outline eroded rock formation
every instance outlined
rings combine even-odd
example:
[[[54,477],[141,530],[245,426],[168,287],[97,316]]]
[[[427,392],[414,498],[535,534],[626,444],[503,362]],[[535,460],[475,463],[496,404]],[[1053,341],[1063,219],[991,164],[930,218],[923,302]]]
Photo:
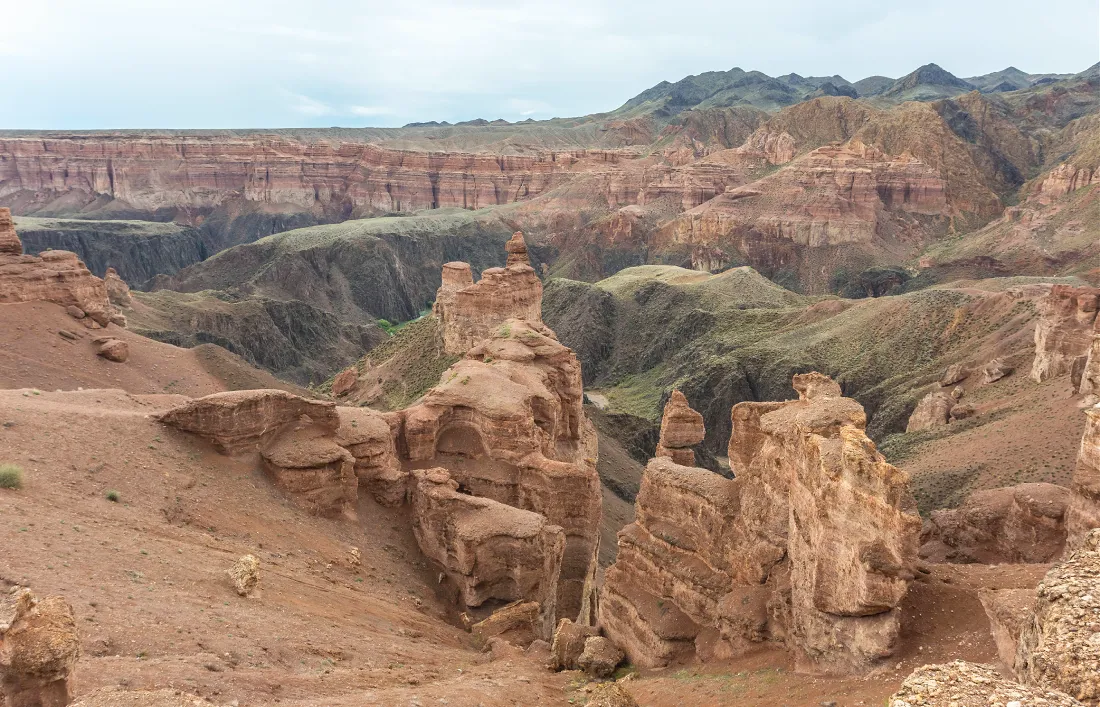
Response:
[[[947,425],[951,421],[950,414],[955,404],[954,396],[942,391],[932,391],[920,400],[909,419],[906,428],[906,433],[930,429]]]
[[[473,283],[470,267],[467,263],[447,263],[443,269],[443,280],[432,311],[441,322],[444,347],[448,353],[461,355],[488,336],[508,319],[517,318],[533,323],[541,323],[542,284],[527,259],[526,247],[522,242],[522,234],[517,233],[508,244],[508,266],[504,268],[490,268],[485,270],[480,281]]]
[[[356,458],[336,441],[331,420],[314,421],[307,415],[284,425],[277,434],[259,446],[264,468],[277,486],[314,514],[330,517],[342,516],[351,519],[356,517],[358,479],[355,468]]]
[[[104,276],[104,281],[109,300],[112,304],[118,307],[129,307],[132,303],[132,298],[128,284],[121,278],[113,267],[108,267]]]
[[[351,453],[354,459],[354,469],[360,486],[364,488],[382,505],[395,506],[403,502],[406,496],[408,472],[402,468],[395,445],[394,435],[386,415],[367,408],[338,407],[339,426],[336,432],[336,442]]]
[[[1039,301],[1038,307],[1040,316],[1035,329],[1036,353],[1031,372],[1031,378],[1038,382],[1072,372],[1077,361],[1088,356],[1095,335],[1100,333],[1097,311],[1100,306],[1100,289],[1088,287],[1075,287],[1067,285],[1054,285],[1048,295]]]
[[[888,707],[989,707],[993,705],[1042,705],[1046,707],[1081,707],[1081,703],[1069,696],[1055,690],[1025,686],[1004,678],[991,666],[958,661],[946,664],[922,666],[912,673],[888,702]]]
[[[23,254],[23,248],[22,243],[15,230],[12,215],[10,209],[6,207],[0,207],[0,256],[19,256]]]
[[[462,602],[468,607],[477,607],[491,600],[511,601],[520,600],[535,602],[540,606],[540,638],[550,639],[556,608],[557,585],[565,547],[565,537],[561,527],[549,523],[545,516],[486,498],[460,493],[458,484],[444,468],[414,470],[411,497],[415,536],[424,554],[440,565],[458,591]]]
[[[1100,529],[1094,529],[1084,537],[1079,547],[1062,562],[1054,566],[1039,585],[1034,617],[1021,633],[1015,668],[1018,676],[1024,683],[1043,688],[1063,691],[1088,705],[1100,705],[1100,623]]]
[[[978,491],[972,494],[957,508],[933,511],[922,532],[921,558],[936,562],[981,563],[985,564],[1050,562],[1061,555],[1066,543],[1066,513],[1072,497],[1072,492],[1064,487],[1046,483],[1026,483],[1015,486]]]
[[[1067,544],[1071,549],[1077,546],[1091,529],[1100,527],[1100,403],[1086,410],[1086,424],[1071,485],[1072,494],[1066,514]]]
[[[656,449],[656,456],[669,458],[681,466],[695,466],[695,455],[693,447],[702,442],[705,436],[704,422],[702,415],[690,407],[686,398],[679,390],[674,390],[663,412],[659,442]]]
[[[16,587],[0,597],[0,696],[4,704],[14,707],[62,707],[71,701],[70,677],[80,654],[80,644],[72,609],[61,596],[49,596],[39,601],[30,590]]]
[[[898,609],[915,561],[920,521],[908,489],[908,476],[886,463],[863,432],[866,419],[860,404],[840,396],[840,387],[817,373],[794,377],[799,401],[739,404],[733,408],[729,458],[734,480],[657,457],[647,466],[636,504],[636,521],[620,532],[618,559],[607,571],[600,607],[600,625],[637,665],[655,666],[710,645],[715,655],[729,654],[761,641],[785,642],[802,670],[840,672],[865,669],[891,654],[899,626]]]
[[[1033,588],[1027,589],[1002,589],[998,590],[984,589],[979,592],[979,598],[990,622],[991,631],[1002,665],[1009,670],[1013,669],[1020,637],[1024,629],[1032,620],[1037,591]]]

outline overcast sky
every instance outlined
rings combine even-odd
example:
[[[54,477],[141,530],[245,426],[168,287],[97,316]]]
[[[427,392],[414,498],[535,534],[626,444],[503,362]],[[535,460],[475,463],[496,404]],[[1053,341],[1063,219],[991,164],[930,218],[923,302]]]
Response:
[[[902,3],[879,0],[815,0],[694,2],[595,0],[445,2],[441,0],[187,0],[0,0],[3,35],[0,45],[0,128],[186,128],[332,126],[398,126],[411,121],[573,116],[609,110],[653,84],[711,70],[756,69],[769,74],[840,75],[853,81],[876,73],[896,78],[930,61],[963,78],[1013,65],[1027,72],[1079,72],[1099,60],[1098,0],[925,0]]]

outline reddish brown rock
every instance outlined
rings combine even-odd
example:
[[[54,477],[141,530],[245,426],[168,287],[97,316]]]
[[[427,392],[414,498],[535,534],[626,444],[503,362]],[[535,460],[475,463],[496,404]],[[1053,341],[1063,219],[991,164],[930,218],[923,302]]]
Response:
[[[541,322],[542,285],[534,270],[528,264],[520,263],[504,268],[490,268],[484,271],[479,282],[471,284],[469,265],[464,263],[447,263],[443,270],[443,279],[432,313],[440,320],[445,350],[452,354],[462,354],[489,336],[508,319],[515,318],[537,324]]]
[[[563,617],[576,617],[581,611],[591,611],[602,496],[595,464],[598,455],[595,430],[584,414],[580,365],[572,351],[558,342],[551,331],[543,325],[510,318],[500,325],[479,345],[443,374],[440,383],[425,394],[421,403],[400,412],[400,437],[412,466],[444,466],[463,491],[543,515],[551,523],[565,529],[566,547],[557,608]]]
[[[103,327],[109,322],[113,307],[110,303],[105,283],[90,272],[73,252],[52,250],[43,252],[40,256],[22,255],[0,255],[0,303],[36,301],[50,301],[65,307],[74,306],[93,318]]]
[[[980,371],[980,383],[983,385],[988,385],[1000,380],[1009,375],[1014,371],[1013,367],[1007,364],[1001,358],[995,358],[983,366]]]
[[[0,256],[19,256],[23,254],[22,244],[15,230],[12,215],[10,209],[6,207],[0,207]]]
[[[122,363],[128,360],[129,352],[129,348],[127,343],[119,339],[108,337],[100,337],[93,340],[93,344],[97,345],[97,355],[113,362]]]
[[[1053,567],[1039,585],[1033,619],[1022,629],[1015,665],[1016,674],[1022,682],[1037,687],[1062,691],[1091,707],[1100,704],[1100,629],[1100,528],[1089,531],[1066,559]]]
[[[1031,588],[1027,589],[1004,589],[998,590],[984,589],[979,592],[979,598],[990,621],[991,630],[1001,663],[1009,671],[1013,670],[1020,636],[1027,625],[1031,622],[1038,590]]]
[[[609,640],[601,636],[593,636],[586,639],[583,651],[576,661],[577,667],[593,678],[606,678],[611,676],[624,658],[624,653],[620,650]]]
[[[695,457],[693,447],[703,441],[705,434],[704,422],[702,415],[690,407],[686,398],[679,390],[674,390],[664,410],[660,431],[660,436],[655,456],[671,458],[675,463],[685,466],[695,466]]]
[[[522,232],[517,231],[505,245],[505,249],[507,254],[506,267],[511,267],[515,265],[530,265],[530,261],[526,244]]]
[[[933,511],[922,532],[920,557],[933,562],[948,562],[989,564],[1050,562],[1061,555],[1066,543],[1066,514],[1072,495],[1068,488],[1047,483],[1029,483],[1016,486],[973,492],[959,508]]]
[[[1067,163],[1062,163],[1049,172],[1039,185],[1038,190],[1038,201],[1043,204],[1048,204],[1078,189],[1100,182],[1100,169],[1095,166],[1083,166]]]
[[[969,369],[963,364],[951,364],[945,371],[941,377],[940,384],[945,387],[954,385],[966,379],[970,373]]]
[[[121,278],[113,267],[108,267],[104,277],[104,281],[109,300],[112,304],[118,307],[130,307],[132,303],[132,298],[128,284]]]
[[[955,404],[954,397],[941,391],[932,391],[920,400],[909,419],[906,428],[907,433],[931,429],[949,424],[951,419],[950,414]]]
[[[354,390],[358,382],[358,369],[354,366],[342,371],[334,377],[331,388],[332,395],[335,397],[340,397]]]
[[[618,560],[607,570],[600,606],[600,626],[636,665],[655,666],[706,647],[710,656],[728,656],[761,641],[781,641],[794,653],[799,670],[835,672],[862,671],[890,655],[899,629],[898,612],[915,559],[920,524],[905,474],[886,463],[862,431],[867,420],[859,403],[839,396],[839,387],[818,373],[797,378],[800,400],[783,403],[742,403],[733,408],[729,459],[736,478],[731,481],[705,470],[688,468],[659,457],[648,464],[636,504],[636,521],[619,532]]]
[[[340,424],[334,403],[306,399],[281,390],[262,389],[219,393],[199,398],[155,416],[161,423],[208,438],[221,453],[234,454],[256,450],[258,444],[276,435],[286,425],[297,421],[304,416],[334,432]]]
[[[577,660],[583,652],[586,641],[591,637],[598,636],[598,630],[593,626],[578,624],[568,619],[564,618],[559,620],[553,634],[553,641],[551,647],[551,667],[556,670],[571,670],[577,668]]]
[[[408,472],[403,469],[397,454],[393,433],[384,415],[368,408],[338,407],[339,424],[335,439],[338,444],[348,450],[354,456],[354,467],[360,486],[366,489],[376,501],[386,506],[397,506],[405,500],[407,491]]]
[[[1039,301],[1039,319],[1036,325],[1035,335],[1036,353],[1030,377],[1038,383],[1071,372],[1077,359],[1088,356],[1098,325],[1097,312],[1100,305],[1100,289],[1088,287],[1074,287],[1067,285],[1054,285],[1048,295]]]
[[[80,654],[80,643],[72,610],[69,604],[60,596],[49,596],[39,601],[29,590],[16,588],[0,597],[0,696],[5,704],[14,707],[62,707],[71,701],[70,678]]]
[[[1100,333],[1096,333],[1093,337],[1089,352],[1082,367],[1080,380],[1077,386],[1077,392],[1084,397],[1085,405],[1100,403]]]
[[[292,497],[309,512],[326,517],[342,517],[355,520],[356,515],[358,482],[355,469],[355,459],[350,452],[335,441],[330,420],[315,422],[306,417],[286,424],[274,437],[261,443],[260,452],[264,468],[278,488]]]
[[[527,647],[544,635],[541,619],[541,608],[538,602],[518,600],[495,611],[487,618],[472,625],[470,629],[472,634],[484,640],[492,638],[501,638],[516,646]]]
[[[477,607],[492,599],[507,601],[521,600],[535,602],[540,606],[539,637],[549,639],[553,627],[558,579],[565,549],[565,537],[561,528],[548,522],[543,515],[513,507],[496,501],[459,492],[459,485],[444,468],[414,470],[411,494],[414,533],[423,553],[438,564],[456,589],[462,602],[469,607]]]
[[[1069,502],[1066,521],[1068,538],[1067,543],[1071,549],[1076,547],[1091,529],[1100,527],[1100,404],[1086,410],[1086,423],[1071,484],[1073,494]]]

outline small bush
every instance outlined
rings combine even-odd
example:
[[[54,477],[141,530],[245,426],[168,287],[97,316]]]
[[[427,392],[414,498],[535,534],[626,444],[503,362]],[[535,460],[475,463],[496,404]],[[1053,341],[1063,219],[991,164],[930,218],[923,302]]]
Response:
[[[0,488],[14,489],[18,489],[22,488],[23,480],[23,471],[19,466],[12,464],[0,464]]]
[[[108,490],[106,493],[106,499],[112,502],[116,502],[116,503],[120,501],[120,493],[114,490]]]

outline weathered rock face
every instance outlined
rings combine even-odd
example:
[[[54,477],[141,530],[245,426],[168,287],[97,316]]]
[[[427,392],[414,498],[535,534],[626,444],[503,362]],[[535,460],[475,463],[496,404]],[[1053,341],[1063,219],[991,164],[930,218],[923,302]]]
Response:
[[[958,508],[933,511],[922,532],[920,556],[932,562],[980,563],[986,564],[1051,562],[1061,555],[1066,543],[1066,514],[1072,495],[1069,489],[1048,483],[1030,483],[975,492]]]
[[[105,324],[116,311],[110,302],[104,281],[94,276],[73,253],[66,251],[46,251],[39,256],[23,255],[21,242],[15,232],[8,209],[0,209],[0,303],[39,301],[54,302],[64,307],[75,306]]]
[[[155,416],[161,423],[208,438],[221,453],[234,454],[255,450],[260,443],[273,437],[286,425],[306,416],[313,422],[334,431],[341,424],[333,403],[306,399],[281,390],[263,389],[217,393],[194,400]]]
[[[1038,687],[1030,687],[1002,678],[994,668],[984,665],[957,661],[947,664],[922,666],[912,673],[888,702],[889,707],[988,707],[992,705],[1043,705],[1047,707],[1080,707],[1081,703],[1069,696],[1055,690]]]
[[[309,511],[318,516],[356,518],[357,491],[358,483],[353,455],[333,438],[333,429],[330,420],[312,421],[306,416],[285,425],[277,435],[261,444],[260,451],[265,471],[271,476],[276,486],[292,497]]]
[[[1001,663],[1008,670],[1013,670],[1020,636],[1024,629],[1032,620],[1037,591],[1034,587],[1026,589],[1002,589],[998,590],[984,589],[979,592],[979,598],[990,622],[991,630]]]
[[[0,597],[0,696],[5,704],[14,707],[62,707],[71,701],[70,677],[80,654],[80,644],[71,607],[61,596],[50,596],[40,601],[27,589],[17,589]]]
[[[1083,187],[1100,182],[1100,169],[1094,166],[1080,166],[1069,163],[1062,163],[1049,172],[1045,179],[1039,184],[1037,197],[1040,203],[1048,204]]]
[[[1012,373],[1014,369],[1000,358],[994,358],[983,366],[980,371],[980,383],[987,386],[1004,378]]]
[[[517,233],[509,243],[509,266],[505,268],[489,268],[482,273],[482,279],[473,285],[469,265],[465,263],[449,263],[444,266],[442,282],[432,312],[441,321],[445,351],[452,354],[463,354],[473,346],[488,336],[508,319],[515,318],[537,324],[541,322],[542,285],[537,275],[527,262],[526,245],[520,252],[516,237],[522,239],[522,234]]]
[[[601,494],[595,467],[597,448],[595,431],[583,412],[580,366],[573,352],[559,343],[547,327],[532,322],[509,318],[443,375],[439,384],[424,395],[422,403],[398,413],[401,444],[412,467],[442,466],[464,491],[545,516],[550,523],[563,527],[566,541],[557,607],[562,616],[574,616],[586,606],[590,611],[600,522]]]
[[[1083,367],[1080,381],[1076,391],[1083,396],[1087,404],[1094,404],[1100,401],[1100,334],[1094,334],[1091,346]]]
[[[517,231],[505,245],[505,249],[507,254],[506,267],[511,267],[515,265],[531,265],[525,240],[522,232]]]
[[[109,301],[117,307],[130,307],[132,303],[132,299],[129,286],[118,274],[116,270],[112,267],[108,267],[105,274],[104,279],[105,286],[108,294]]]
[[[562,566],[566,538],[561,528],[548,522],[545,516],[488,499],[459,492],[460,486],[444,468],[414,470],[411,497],[415,536],[424,554],[439,564],[457,589],[464,605],[477,607],[492,599],[506,601],[523,600],[537,602],[541,607],[541,638],[549,639],[553,629],[558,579]]]
[[[1072,372],[1075,362],[1080,358],[1088,356],[1095,334],[1099,333],[1097,313],[1100,302],[1100,289],[1088,287],[1074,287],[1066,285],[1054,285],[1050,293],[1038,303],[1040,316],[1035,331],[1036,354],[1031,371],[1031,378],[1037,382]]]
[[[1086,410],[1086,424],[1071,485],[1073,494],[1070,499],[1066,515],[1067,545],[1071,549],[1077,546],[1091,529],[1100,527],[1100,404]]]
[[[695,466],[695,454],[692,447],[702,442],[705,436],[705,429],[702,415],[690,407],[686,398],[679,390],[674,390],[664,410],[661,426],[659,442],[656,451],[656,456],[670,458],[677,464],[684,466]]]
[[[0,256],[19,256],[23,254],[23,248],[22,243],[15,230],[12,215],[9,208],[4,207],[0,209]]]
[[[607,572],[600,607],[600,625],[637,665],[659,665],[716,641],[715,655],[728,654],[760,641],[781,641],[795,653],[799,670],[841,672],[865,669],[890,654],[898,631],[898,610],[916,554],[920,524],[904,473],[887,464],[864,433],[865,415],[857,402],[841,397],[839,386],[819,373],[795,377],[801,400],[782,403],[743,403],[734,407],[729,457],[734,480],[658,458],[648,464],[637,500],[635,522],[620,532],[618,559]]]
[[[907,433],[940,427],[949,424],[951,411],[955,404],[953,396],[941,391],[932,391],[920,400],[910,417],[906,427]]]
[[[406,496],[408,472],[403,469],[397,454],[393,432],[384,414],[367,408],[337,407],[340,424],[336,432],[336,442],[351,453],[354,458],[354,469],[360,485],[364,488],[382,505],[395,506],[403,502]]]
[[[1024,683],[1043,688],[1063,691],[1088,705],[1100,704],[1100,632],[1100,529],[1094,529],[1085,536],[1080,545],[1067,559],[1052,568],[1039,586],[1034,618],[1024,629],[1020,638],[1015,668],[1018,676]]]

